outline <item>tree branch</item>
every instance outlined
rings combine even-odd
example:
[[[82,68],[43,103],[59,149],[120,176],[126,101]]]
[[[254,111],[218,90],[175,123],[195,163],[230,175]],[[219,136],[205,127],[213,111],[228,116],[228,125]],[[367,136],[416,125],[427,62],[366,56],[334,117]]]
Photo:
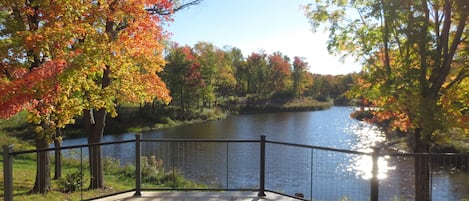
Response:
[[[202,0],[193,0],[191,1],[185,4],[185,2],[180,5],[176,5],[176,6],[170,9],[166,9],[162,8],[157,5],[154,5],[149,8],[144,9],[149,12],[149,13],[153,15],[157,15],[164,16],[172,14],[178,11],[182,10],[186,8],[194,5],[198,5]],[[174,3],[174,0],[171,0],[172,3]]]
[[[468,12],[462,12],[454,35],[454,39],[452,40],[451,47],[448,47],[446,52],[448,53],[443,56],[444,60],[442,65],[439,70],[438,74],[440,75],[436,76],[435,75],[436,80],[431,80],[433,85],[432,86],[430,90],[433,96],[437,96],[451,68],[451,64],[455,55],[456,51],[458,47],[463,41],[464,40],[461,40],[466,24],[465,22],[468,20],[469,14]],[[448,46],[449,46],[449,40],[448,42]],[[432,74],[435,73],[434,71]]]
[[[10,80],[11,79],[11,75],[7,69],[5,64],[1,63],[0,64],[0,68],[2,72],[6,77],[6,78]]]
[[[453,86],[458,84],[462,82],[462,80],[468,77],[469,77],[469,72],[464,69],[464,66],[462,70],[461,68],[461,70],[458,74],[456,78],[449,83],[446,87],[442,88],[442,92],[443,92],[448,89],[452,88]]]

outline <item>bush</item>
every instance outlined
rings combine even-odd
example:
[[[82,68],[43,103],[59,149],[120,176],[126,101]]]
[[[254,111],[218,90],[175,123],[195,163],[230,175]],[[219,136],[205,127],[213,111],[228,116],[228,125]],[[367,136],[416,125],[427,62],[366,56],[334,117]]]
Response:
[[[144,157],[142,157],[141,161],[142,173],[142,177],[143,177],[145,181],[159,181],[163,174],[164,176],[163,161],[161,160],[156,158],[156,156],[151,156],[150,158]]]
[[[164,168],[163,162],[161,159],[157,159],[154,155],[149,157],[141,156],[141,164],[142,178],[144,183],[148,183],[156,185],[175,188],[188,187],[192,187],[197,188],[203,186],[195,183],[184,178],[180,171],[176,170],[171,171],[167,172]],[[112,175],[116,176],[121,179],[135,178],[136,167],[134,165],[130,164],[122,166],[118,159],[110,158],[106,158],[104,161],[104,169],[106,175]],[[62,189],[66,192],[72,192],[80,187],[79,176],[79,172],[77,173],[72,173],[71,175],[67,175],[60,185]]]
[[[64,192],[68,193],[70,192],[74,192],[81,188],[85,184],[83,183],[87,183],[88,179],[84,177],[84,176],[81,171],[77,169],[77,170],[72,171],[65,175],[65,177],[59,179],[58,181],[58,185],[60,189]]]
[[[104,174],[109,175],[115,174],[119,172],[120,168],[120,161],[121,160],[110,157],[106,157],[103,162],[104,172]]]

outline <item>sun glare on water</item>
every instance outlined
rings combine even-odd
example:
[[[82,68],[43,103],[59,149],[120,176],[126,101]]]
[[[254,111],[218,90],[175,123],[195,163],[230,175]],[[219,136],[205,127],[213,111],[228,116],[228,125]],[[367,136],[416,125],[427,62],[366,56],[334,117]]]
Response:
[[[351,124],[347,130],[353,135],[355,135],[354,143],[350,142],[352,150],[362,152],[369,153],[373,153],[373,147],[379,146],[379,144],[385,141],[385,135],[378,127],[362,122]],[[368,180],[372,178],[372,157],[368,155],[354,155],[356,154],[350,156],[350,166],[346,168],[349,171],[353,171],[357,176],[362,178]],[[388,172],[395,169],[395,166],[390,166],[389,161],[389,156],[380,156],[378,159],[378,179],[382,180],[388,178]]]

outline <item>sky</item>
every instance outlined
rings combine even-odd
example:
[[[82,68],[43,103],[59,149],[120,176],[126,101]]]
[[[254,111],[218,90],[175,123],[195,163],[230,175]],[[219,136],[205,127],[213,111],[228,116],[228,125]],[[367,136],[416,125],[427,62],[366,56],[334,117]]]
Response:
[[[174,21],[166,28],[171,34],[171,40],[180,44],[192,46],[200,41],[209,42],[220,48],[227,46],[236,47],[242,50],[244,57],[263,49],[268,54],[279,51],[293,59],[294,56],[304,57],[310,66],[309,71],[313,73],[337,75],[360,71],[360,65],[354,63],[352,58],[344,62],[339,61],[339,57],[330,55],[327,50],[327,31],[318,28],[318,33],[313,33],[307,18],[301,8],[313,0],[203,0],[200,4],[178,12],[173,15]]]

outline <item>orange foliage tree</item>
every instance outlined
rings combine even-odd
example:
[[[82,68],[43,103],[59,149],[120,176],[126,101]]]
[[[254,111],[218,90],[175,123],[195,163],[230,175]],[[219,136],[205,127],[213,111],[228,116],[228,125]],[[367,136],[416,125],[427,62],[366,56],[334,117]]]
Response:
[[[268,59],[271,70],[272,71],[270,79],[272,83],[271,89],[276,93],[281,93],[286,91],[291,88],[292,83],[290,78],[291,74],[291,67],[289,59],[287,56],[283,56],[280,52],[276,52],[271,55],[269,55]]]
[[[62,0],[31,0],[21,1],[8,0],[0,2],[0,118],[7,118],[26,108],[30,113],[29,120],[38,125],[36,142],[37,148],[47,148],[56,128],[61,128],[67,124],[74,123],[73,118],[82,114],[85,118],[89,143],[99,143],[103,134],[107,112],[116,116],[116,105],[125,102],[140,103],[146,101],[152,101],[155,97],[166,103],[170,101],[169,91],[157,74],[164,67],[163,48],[163,41],[166,35],[162,28],[162,23],[172,20],[168,17],[175,11],[201,2],[197,0],[188,2],[168,0],[95,1],[91,0],[80,1]],[[91,188],[103,187],[103,180],[101,154],[99,147],[90,149]],[[38,162],[37,179],[34,190],[43,193],[49,190],[48,153],[38,153]]]

